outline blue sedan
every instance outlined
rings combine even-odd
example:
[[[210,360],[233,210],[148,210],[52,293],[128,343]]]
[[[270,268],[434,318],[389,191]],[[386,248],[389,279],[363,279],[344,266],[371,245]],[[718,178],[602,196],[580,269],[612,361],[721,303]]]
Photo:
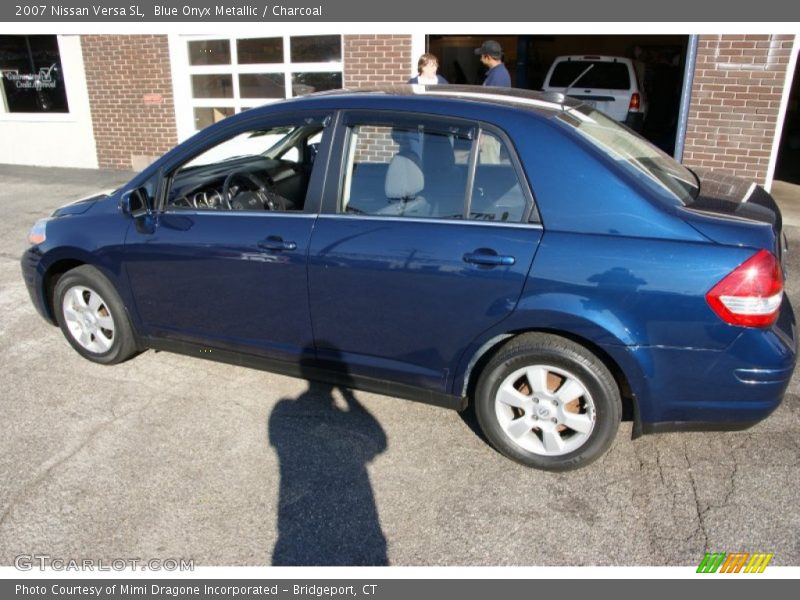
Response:
[[[471,404],[486,438],[499,452],[525,465],[551,470],[577,469],[605,454],[623,417],[633,420],[633,435],[672,430],[743,429],[767,417],[782,401],[796,361],[795,319],[784,289],[784,240],[780,210],[763,187],[725,175],[689,170],[604,114],[562,96],[503,89],[450,86],[403,86],[395,88],[322,93],[249,110],[215,124],[173,149],[118,190],[67,205],[33,226],[21,266],[33,303],[44,318],[57,325],[77,352],[94,363],[117,364],[151,347],[370,390],[462,410]]]

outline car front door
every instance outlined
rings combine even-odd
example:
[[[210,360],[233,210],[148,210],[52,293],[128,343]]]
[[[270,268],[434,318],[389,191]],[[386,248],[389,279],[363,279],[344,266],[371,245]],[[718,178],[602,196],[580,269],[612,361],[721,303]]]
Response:
[[[306,254],[319,206],[321,179],[317,165],[323,161],[328,137],[325,115],[304,115],[291,121],[263,122],[233,131],[220,143],[215,143],[173,169],[165,178],[160,210],[149,225],[142,219],[135,221],[126,238],[125,265],[142,329],[148,336],[177,340],[215,348],[241,351],[276,360],[295,360],[300,356],[314,354],[307,293]]]
[[[426,116],[352,112],[344,115],[337,130],[335,146],[345,148],[340,174],[329,176],[324,208],[315,227],[309,251],[309,291],[318,359],[327,366],[345,368],[354,375],[446,392],[453,371],[465,347],[481,333],[510,314],[517,302],[542,234],[530,193],[508,139],[502,132],[473,123]]]

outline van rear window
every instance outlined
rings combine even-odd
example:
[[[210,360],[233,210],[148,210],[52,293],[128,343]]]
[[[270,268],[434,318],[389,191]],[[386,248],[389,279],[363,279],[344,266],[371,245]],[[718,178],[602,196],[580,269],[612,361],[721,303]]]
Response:
[[[627,64],[621,63],[580,60],[558,62],[550,78],[549,87],[569,87],[588,67],[593,66],[574,85],[581,88],[594,88],[628,90],[631,86],[629,71]]]

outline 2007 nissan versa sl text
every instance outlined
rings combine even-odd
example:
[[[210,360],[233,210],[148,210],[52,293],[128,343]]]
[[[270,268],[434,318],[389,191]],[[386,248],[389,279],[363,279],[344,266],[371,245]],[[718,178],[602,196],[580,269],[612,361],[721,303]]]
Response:
[[[783,290],[784,240],[780,210],[762,187],[720,174],[690,171],[599,111],[557,95],[489,88],[404,86],[398,88],[320,93],[247,111],[215,124],[172,150],[117,191],[72,203],[34,225],[21,267],[32,299],[41,316],[58,325],[77,352],[98,364],[119,363],[148,348],[176,351],[315,378],[459,409],[472,402],[485,436],[502,454],[527,465],[550,470],[577,469],[602,455],[614,440],[623,412],[632,415],[634,436],[667,429],[742,429],[765,418],[781,403],[796,360],[795,318]]]

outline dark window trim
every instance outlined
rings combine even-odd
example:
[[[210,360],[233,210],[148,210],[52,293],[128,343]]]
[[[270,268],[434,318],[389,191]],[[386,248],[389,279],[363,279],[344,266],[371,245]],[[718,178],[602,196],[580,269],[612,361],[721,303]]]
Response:
[[[161,180],[158,191],[154,212],[161,214],[167,212],[167,199],[172,186],[175,173],[189,161],[215,146],[250,130],[279,126],[308,124],[309,119],[317,120],[323,124],[323,135],[320,145],[320,151],[316,158],[307,190],[303,211],[289,213],[299,215],[310,214],[315,215],[319,213],[324,186],[324,181],[327,170],[334,129],[331,125],[331,118],[335,111],[331,110],[312,110],[300,112],[283,112],[267,116],[255,116],[224,128],[205,140],[201,145],[193,146],[191,153],[184,154],[158,171]]]

